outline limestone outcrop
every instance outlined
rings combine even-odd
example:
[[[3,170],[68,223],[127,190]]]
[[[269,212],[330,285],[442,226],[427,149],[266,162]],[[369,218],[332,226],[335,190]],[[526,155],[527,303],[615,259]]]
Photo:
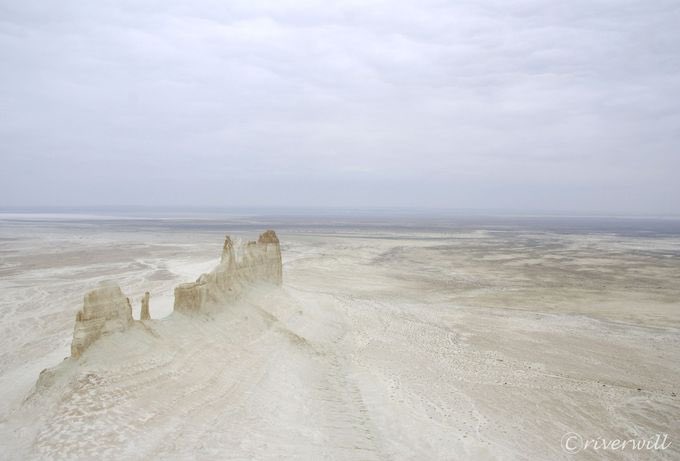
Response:
[[[130,301],[116,284],[105,283],[86,294],[84,298],[83,308],[77,312],[71,351],[71,356],[76,358],[80,356],[85,349],[102,335],[127,330],[133,323]]]
[[[219,265],[209,273],[201,275],[195,282],[182,284],[175,288],[174,310],[183,313],[194,313],[205,312],[231,302],[240,296],[247,287],[256,283],[282,285],[282,260],[279,239],[274,231],[268,230],[259,236],[258,240],[246,243],[242,258],[237,258],[233,243],[229,236],[226,236]],[[130,301],[116,284],[104,283],[85,295],[83,309],[77,312],[70,357],[77,358],[94,342],[103,335],[124,331],[134,325]],[[141,301],[140,321],[147,321],[151,319],[149,309],[150,293],[146,291]]]
[[[149,320],[151,319],[149,309],[149,305],[150,293],[146,291],[141,301],[141,303],[140,320],[144,321],[145,320]]]
[[[282,264],[280,244],[275,232],[270,230],[260,235],[257,241],[251,241],[246,244],[242,259],[237,260],[233,244],[230,238],[226,237],[219,265],[209,273],[203,274],[194,282],[179,285],[175,290],[174,310],[179,312],[190,313],[200,312],[234,300],[239,296],[245,287],[256,282],[264,282],[278,285],[282,285]]]

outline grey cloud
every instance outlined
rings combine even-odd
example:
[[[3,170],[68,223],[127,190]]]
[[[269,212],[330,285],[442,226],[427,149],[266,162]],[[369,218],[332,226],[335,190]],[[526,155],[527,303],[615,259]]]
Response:
[[[680,190],[675,172],[680,168],[680,56],[679,7],[675,1],[576,1],[558,3],[539,0],[462,2],[351,1],[345,2],[288,1],[104,2],[69,1],[57,3],[0,1],[0,157],[0,205],[193,205],[255,205],[412,206],[678,213]]]

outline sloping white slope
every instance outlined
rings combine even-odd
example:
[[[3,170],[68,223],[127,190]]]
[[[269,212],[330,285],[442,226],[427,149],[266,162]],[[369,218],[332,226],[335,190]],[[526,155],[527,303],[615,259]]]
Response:
[[[570,430],[586,437],[648,437],[665,432],[674,443],[667,451],[652,453],[655,459],[679,459],[678,386],[680,380],[679,329],[585,317],[571,312],[500,309],[472,303],[492,290],[485,284],[497,274],[500,281],[528,275],[526,271],[478,272],[472,262],[451,263],[471,245],[467,240],[449,254],[422,240],[311,238],[287,248],[284,286],[261,285],[219,310],[189,315],[177,312],[166,318],[132,325],[126,332],[107,335],[92,344],[78,360],[70,359],[42,375],[36,390],[21,404],[0,418],[1,459],[135,460],[152,459],[406,459],[566,459],[559,440]],[[597,313],[598,303],[585,288],[575,301],[549,286],[540,293],[546,304],[567,301]],[[474,287],[469,306],[459,302],[463,282]],[[612,453],[611,459],[640,459],[640,452]],[[509,282],[496,288],[503,297],[514,285]],[[585,285],[594,272],[573,279]],[[583,459],[598,459],[602,453],[583,453]],[[150,298],[153,318],[156,298]]]
[[[255,291],[223,313],[212,316],[187,316],[175,313],[167,319],[135,325],[131,330],[101,338],[76,361],[69,359],[69,363],[44,373],[36,391],[25,404],[26,442],[29,456],[44,459],[188,459],[196,456],[219,459],[256,456],[260,458],[301,457],[310,459],[328,456],[350,458],[360,452],[363,459],[380,459],[380,450],[373,425],[352,374],[349,358],[333,345],[347,332],[330,318],[327,331],[321,331],[314,318],[305,319],[304,307],[283,290],[268,287]],[[312,342],[295,332],[310,329],[326,339]]]

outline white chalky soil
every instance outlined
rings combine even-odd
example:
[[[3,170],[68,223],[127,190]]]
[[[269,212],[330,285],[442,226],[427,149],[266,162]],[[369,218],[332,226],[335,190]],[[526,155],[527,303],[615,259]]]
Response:
[[[587,437],[632,438],[667,433],[673,445],[653,459],[677,459],[680,455],[680,329],[680,236],[628,236],[603,233],[473,229],[423,230],[345,229],[278,229],[284,264],[283,287],[256,285],[239,301],[212,315],[187,316],[171,312],[173,287],[192,280],[218,263],[224,233],[247,240],[270,226],[251,230],[220,228],[151,227],[133,221],[114,225],[92,219],[66,222],[41,217],[38,222],[5,218],[0,229],[0,440],[2,459],[566,459],[559,440],[569,430]],[[143,292],[150,291],[151,321],[95,342],[78,361],[67,360],[75,315],[85,293],[105,278],[117,282],[131,299],[136,320]],[[637,459],[639,452],[606,453],[612,459]],[[41,369],[53,370],[43,386],[34,387]],[[602,453],[582,452],[578,459],[599,459]]]

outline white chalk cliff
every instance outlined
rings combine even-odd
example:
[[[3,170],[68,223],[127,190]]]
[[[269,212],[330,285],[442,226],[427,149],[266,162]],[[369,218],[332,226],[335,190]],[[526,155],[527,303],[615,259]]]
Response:
[[[127,330],[133,323],[132,312],[129,299],[125,296],[117,285],[106,283],[85,295],[83,308],[77,312],[71,349],[71,357],[78,358],[86,348],[102,335]]]
[[[282,285],[282,260],[279,240],[274,231],[268,230],[259,236],[258,240],[246,243],[242,259],[237,259],[232,241],[229,236],[226,237],[220,263],[209,273],[203,274],[194,282],[182,284],[175,288],[174,311],[189,314],[194,314],[216,309],[235,300],[251,285],[262,282],[277,285]],[[77,358],[93,343],[102,336],[112,333],[125,331],[134,324],[130,302],[117,285],[107,282],[85,295],[83,308],[77,312],[70,357]],[[149,305],[149,295],[147,291],[142,300],[141,321],[150,320]]]
[[[237,261],[231,239],[226,236],[220,263],[212,272],[200,276],[195,282],[182,284],[175,288],[174,310],[187,313],[192,313],[204,311],[233,300],[238,297],[243,289],[254,282],[267,282],[279,285],[282,283],[282,261],[279,241],[274,231],[269,230],[259,236],[258,241],[251,241],[246,244],[242,260]]]

